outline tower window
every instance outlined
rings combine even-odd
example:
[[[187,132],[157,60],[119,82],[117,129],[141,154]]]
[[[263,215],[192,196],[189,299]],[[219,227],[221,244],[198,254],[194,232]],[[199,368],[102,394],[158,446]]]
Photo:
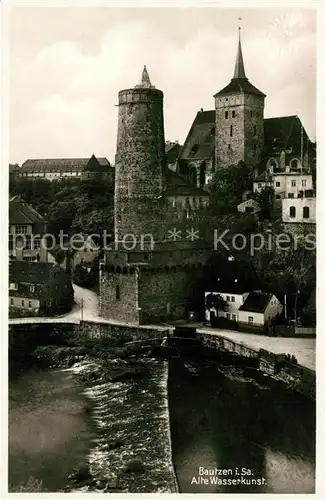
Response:
[[[233,134],[233,127],[231,124],[230,129],[230,135],[232,138]]]
[[[228,111],[225,111],[225,119],[228,119]]]
[[[232,116],[234,119],[235,115],[235,110],[233,110],[232,112]]]

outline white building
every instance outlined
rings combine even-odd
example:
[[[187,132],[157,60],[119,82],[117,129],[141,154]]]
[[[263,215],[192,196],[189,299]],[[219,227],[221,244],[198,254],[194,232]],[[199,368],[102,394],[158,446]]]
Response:
[[[245,213],[249,213],[254,214],[260,211],[260,206],[258,202],[252,199],[248,199],[237,205],[237,210],[240,212]]]
[[[297,172],[287,172],[283,173],[277,173],[273,175],[273,185],[276,198],[296,198],[305,196],[313,192],[313,182],[311,174],[301,174]]]
[[[282,203],[282,221],[285,223],[299,223],[316,224],[316,197],[300,197],[298,198],[283,198]]]
[[[222,310],[217,311],[215,307],[206,308],[206,320],[211,322],[215,317],[224,318],[236,322],[261,326],[269,324],[272,320],[274,318],[282,313],[283,307],[282,305],[275,295],[271,293],[266,293],[259,290],[257,291],[247,292],[240,294],[205,292],[206,302],[208,296],[213,296],[220,295],[227,303],[224,311]]]
[[[20,168],[18,176],[20,177],[33,178],[43,178],[52,181],[62,179],[81,179],[89,161],[89,158],[74,158],[64,159],[29,159],[24,162]],[[109,171],[110,163],[106,158],[96,158],[101,167],[106,167]]]

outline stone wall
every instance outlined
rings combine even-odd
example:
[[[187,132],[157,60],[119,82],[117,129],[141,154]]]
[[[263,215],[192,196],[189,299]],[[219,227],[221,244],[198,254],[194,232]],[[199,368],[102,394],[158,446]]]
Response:
[[[122,273],[102,271],[101,272],[99,283],[100,287],[99,300],[99,313],[102,317],[117,321],[139,324],[138,285],[138,276],[136,270],[132,273]]]
[[[156,230],[162,213],[162,203],[160,199],[166,182],[166,166],[163,112],[163,93],[159,90],[152,88],[136,88],[119,91],[119,108],[117,146],[115,170],[115,229],[120,233],[132,233],[137,235]]]
[[[95,322],[85,321],[79,324],[73,325],[74,334],[85,338],[94,339],[119,339],[125,342],[153,340],[159,342],[166,336],[167,330],[162,327],[146,327],[142,326],[120,325]]]
[[[156,273],[141,272],[139,283],[139,306],[141,309],[141,320],[144,323],[170,319],[185,319],[189,307],[193,298],[195,287],[195,279],[198,273],[198,269],[182,268],[171,269],[166,268],[160,270]]]
[[[216,168],[221,168],[236,164],[240,161],[244,161],[250,165],[256,165],[260,160],[264,139],[264,98],[261,96],[242,94],[234,95],[224,95],[216,97],[216,127],[215,146]]]

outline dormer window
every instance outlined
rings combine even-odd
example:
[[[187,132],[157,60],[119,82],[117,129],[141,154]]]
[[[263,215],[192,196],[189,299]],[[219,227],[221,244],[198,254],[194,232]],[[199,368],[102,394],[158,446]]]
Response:
[[[192,146],[191,153],[194,154],[198,151],[198,144],[196,144]]]

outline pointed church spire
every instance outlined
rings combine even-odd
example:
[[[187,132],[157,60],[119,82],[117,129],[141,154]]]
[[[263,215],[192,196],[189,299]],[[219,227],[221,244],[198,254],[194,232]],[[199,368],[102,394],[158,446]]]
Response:
[[[141,77],[141,81],[139,85],[136,85],[137,88],[141,87],[142,88],[154,88],[154,87],[151,83],[149,75],[145,64],[144,66]]]
[[[238,47],[234,74],[233,79],[247,79],[245,72],[243,58],[241,44],[241,38],[240,36],[241,28],[239,25],[238,30]]]

